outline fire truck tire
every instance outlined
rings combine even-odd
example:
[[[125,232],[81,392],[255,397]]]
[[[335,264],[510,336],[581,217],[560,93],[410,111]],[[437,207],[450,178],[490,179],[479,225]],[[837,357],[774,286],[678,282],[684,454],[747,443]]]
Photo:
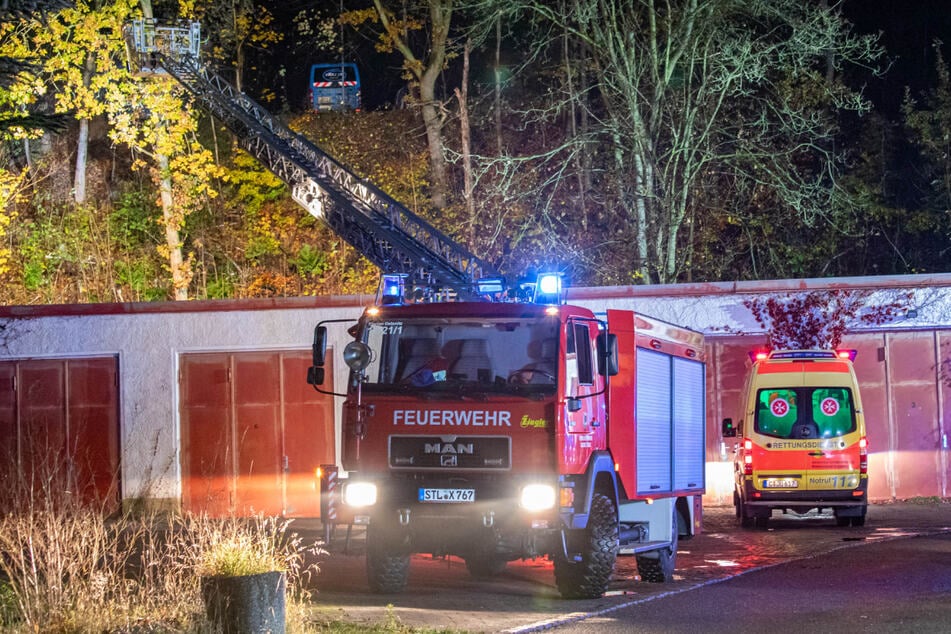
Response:
[[[476,579],[488,579],[499,575],[507,568],[507,560],[485,554],[480,556],[469,557],[465,559],[467,569],[472,577]]]
[[[580,554],[580,561],[575,561],[558,556],[554,558],[555,581],[559,591],[564,598],[571,599],[600,598],[606,590],[615,566],[619,547],[619,533],[617,513],[614,502],[608,497],[597,492],[592,498],[587,529],[572,531],[567,535],[569,556],[574,552]]]
[[[673,581],[678,543],[679,534],[676,509],[674,507],[671,533],[669,546],[646,554],[642,556],[636,556],[637,567],[642,581],[653,583],[667,583]]]
[[[405,587],[408,580],[410,559],[410,555],[384,533],[377,529],[370,528],[367,537],[367,548],[366,561],[368,584],[372,592],[385,594],[401,592]]]

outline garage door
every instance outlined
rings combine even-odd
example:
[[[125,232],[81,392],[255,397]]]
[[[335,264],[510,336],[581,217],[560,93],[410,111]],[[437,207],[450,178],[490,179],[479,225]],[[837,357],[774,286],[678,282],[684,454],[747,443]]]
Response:
[[[293,517],[319,517],[319,502],[314,472],[320,464],[335,463],[334,421],[332,397],[317,393],[306,382],[306,368],[311,364],[311,351],[300,351],[185,354],[181,358],[181,392],[183,504],[186,510],[218,516],[260,513]]]
[[[119,472],[117,358],[111,357],[0,361],[0,457],[3,466],[2,507],[9,508],[25,495],[34,499],[82,502],[88,504],[103,504],[109,511],[117,507],[119,496],[118,476]]]

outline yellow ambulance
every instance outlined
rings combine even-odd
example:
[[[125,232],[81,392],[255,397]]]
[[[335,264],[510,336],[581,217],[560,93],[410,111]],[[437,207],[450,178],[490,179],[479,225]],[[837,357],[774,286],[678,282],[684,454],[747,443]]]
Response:
[[[734,503],[738,520],[742,526],[765,527],[774,509],[786,512],[804,513],[814,509],[832,510],[839,526],[863,526],[867,512],[868,450],[865,424],[858,385],[852,362],[856,351],[810,350],[782,350],[751,355],[752,364],[741,397],[742,417],[734,424],[732,417],[722,420],[723,438],[739,438],[734,454]]]

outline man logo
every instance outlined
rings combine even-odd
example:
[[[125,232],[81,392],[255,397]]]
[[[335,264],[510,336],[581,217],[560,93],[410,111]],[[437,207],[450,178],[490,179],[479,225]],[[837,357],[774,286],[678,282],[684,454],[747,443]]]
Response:
[[[445,442],[436,442],[430,443],[426,442],[424,446],[424,454],[458,455],[465,454],[474,455],[474,443],[465,443],[461,442],[455,443]]]
[[[440,456],[440,466],[445,467],[458,467],[458,458],[456,455],[448,454],[444,454]]]

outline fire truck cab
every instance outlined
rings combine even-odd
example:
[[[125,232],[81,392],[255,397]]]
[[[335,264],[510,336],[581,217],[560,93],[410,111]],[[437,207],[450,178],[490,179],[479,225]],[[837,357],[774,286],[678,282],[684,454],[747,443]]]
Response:
[[[852,361],[855,351],[811,350],[782,350],[768,353],[750,353],[752,362],[741,397],[741,417],[735,425],[732,418],[723,419],[722,430],[723,438],[741,438],[734,451],[734,503],[738,520],[742,526],[765,527],[773,510],[804,513],[814,509],[832,509],[839,526],[864,526],[867,507],[867,438],[861,399]]]

